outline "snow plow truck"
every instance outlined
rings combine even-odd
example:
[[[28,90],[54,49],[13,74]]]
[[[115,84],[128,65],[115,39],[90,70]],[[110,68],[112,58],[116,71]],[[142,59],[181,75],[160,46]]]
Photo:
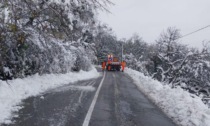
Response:
[[[111,54],[107,56],[107,61],[103,61],[102,64],[102,70],[113,71],[118,71],[122,70],[123,73],[125,66],[125,62],[124,61],[120,62],[118,58],[119,57],[115,57]]]

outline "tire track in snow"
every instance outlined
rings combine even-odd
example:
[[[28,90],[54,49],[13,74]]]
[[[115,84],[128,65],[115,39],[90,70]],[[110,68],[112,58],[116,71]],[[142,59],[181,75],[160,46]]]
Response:
[[[78,103],[81,103],[83,95],[85,95],[87,91],[82,90],[80,95],[79,98]],[[97,80],[94,80],[90,82],[87,84],[87,86],[91,86],[95,85],[96,81]]]

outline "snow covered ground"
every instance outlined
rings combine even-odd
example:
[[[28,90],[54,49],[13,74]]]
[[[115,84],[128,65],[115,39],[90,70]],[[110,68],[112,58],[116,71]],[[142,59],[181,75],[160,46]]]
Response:
[[[171,118],[179,125],[186,126],[210,126],[210,109],[202,102],[200,98],[183,90],[184,89],[178,88],[173,89],[168,85],[164,85],[161,83],[149,77],[145,76],[141,73],[137,71],[127,68],[125,71],[128,75],[132,77],[136,84],[140,91],[141,90],[146,95],[158,106]]]
[[[20,107],[22,106],[18,106],[21,102],[22,100],[27,98],[31,96],[35,96],[48,90],[54,88],[67,84],[75,82],[81,80],[91,79],[92,78],[96,78],[100,76],[96,69],[94,67],[90,72],[81,71],[77,73],[57,74],[49,74],[40,76],[38,75],[29,76],[29,77],[22,79],[17,79],[9,81],[10,87],[7,83],[7,82],[3,81],[0,80],[0,124],[3,123],[11,123],[11,119],[14,115],[11,113],[17,111],[22,108]]]

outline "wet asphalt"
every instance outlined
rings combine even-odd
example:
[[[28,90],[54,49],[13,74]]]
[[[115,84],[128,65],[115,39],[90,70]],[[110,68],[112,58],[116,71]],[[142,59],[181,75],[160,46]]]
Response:
[[[171,119],[166,116],[162,111],[145,97],[138,89],[131,78],[123,72],[111,71],[107,72],[96,103],[88,126],[175,126]],[[21,105],[23,108],[14,114],[19,116],[12,119],[14,123],[9,125],[3,124],[1,126],[82,126],[84,120],[94,96],[97,89],[101,81],[102,76],[100,78],[83,81],[80,81],[72,84],[68,84],[55,89],[48,90],[48,91],[35,97],[31,97],[23,101]],[[106,74],[99,69],[97,70],[102,74]]]

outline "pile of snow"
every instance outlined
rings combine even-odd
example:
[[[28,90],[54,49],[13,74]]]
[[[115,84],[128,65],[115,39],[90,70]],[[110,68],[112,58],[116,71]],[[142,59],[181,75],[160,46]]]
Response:
[[[39,76],[41,75],[35,75],[22,79],[17,79],[9,81],[10,87],[7,83],[7,82],[3,81],[0,80],[0,124],[3,123],[9,124],[11,121],[12,115],[13,117],[12,112],[18,111],[22,107],[18,106],[21,102],[21,100],[25,99],[31,96],[35,96],[48,90],[54,88],[71,83],[82,80],[85,80],[99,77],[99,74],[95,68],[91,68],[93,69],[89,72],[81,71],[77,73],[72,73],[72,72],[65,74],[50,74]]]
[[[195,95],[189,93],[181,88],[176,88],[172,89],[169,85],[164,85],[158,81],[152,79],[152,78],[145,76],[141,73],[137,71],[127,68],[125,71],[128,75],[132,77],[135,82],[135,83],[139,89],[143,92],[158,106],[171,118],[179,125],[186,126],[210,126],[210,109],[202,102],[200,98]]]

